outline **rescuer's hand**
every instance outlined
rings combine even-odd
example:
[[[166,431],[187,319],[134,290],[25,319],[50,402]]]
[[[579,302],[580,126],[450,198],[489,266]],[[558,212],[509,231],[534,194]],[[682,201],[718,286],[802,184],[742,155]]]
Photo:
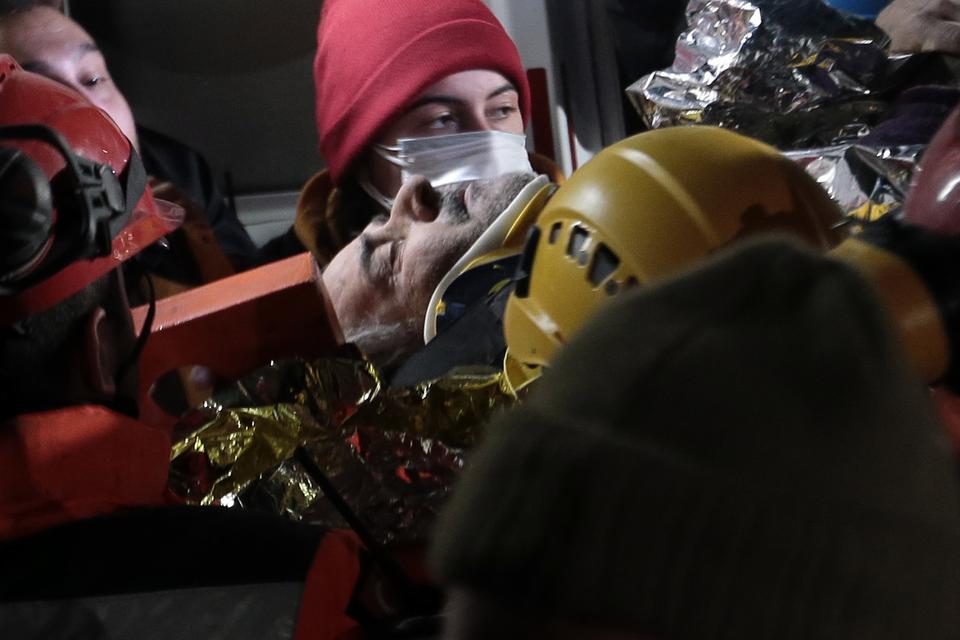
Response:
[[[906,52],[937,51],[956,54],[960,54],[960,0],[893,0],[877,17],[876,24],[891,36],[891,50]]]

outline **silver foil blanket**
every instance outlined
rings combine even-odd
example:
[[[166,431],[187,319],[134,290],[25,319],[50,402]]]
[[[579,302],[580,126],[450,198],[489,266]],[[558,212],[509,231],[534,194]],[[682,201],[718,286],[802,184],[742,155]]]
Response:
[[[837,11],[817,0],[690,0],[687,9],[687,27],[677,41],[675,61],[670,68],[644,76],[626,90],[650,128],[687,124],[711,124],[737,130],[782,148],[825,146],[858,139],[885,112],[885,102],[877,98],[896,78],[911,56],[887,56],[888,37],[874,24]]]
[[[924,147],[912,146],[880,148],[851,144],[786,152],[786,155],[802,166],[819,183],[847,214],[867,221],[874,220],[900,207],[909,188],[911,179]]]

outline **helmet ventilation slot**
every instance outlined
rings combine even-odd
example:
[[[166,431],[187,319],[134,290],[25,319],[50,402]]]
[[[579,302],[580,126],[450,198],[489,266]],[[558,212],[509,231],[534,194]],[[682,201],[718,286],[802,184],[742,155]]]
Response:
[[[586,248],[588,244],[590,236],[590,232],[586,229],[580,226],[574,226],[571,231],[570,239],[569,239],[566,252],[569,257],[580,260],[581,264],[586,264]]]
[[[596,250],[593,255],[593,259],[587,275],[588,279],[594,287],[598,287],[616,271],[620,263],[619,257],[608,247],[604,243],[599,243]]]

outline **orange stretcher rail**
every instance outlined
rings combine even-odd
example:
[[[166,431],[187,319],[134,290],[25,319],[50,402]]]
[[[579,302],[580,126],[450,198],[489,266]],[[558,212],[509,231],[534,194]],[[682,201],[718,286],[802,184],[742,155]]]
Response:
[[[226,278],[158,301],[152,332],[140,359],[140,395],[141,419],[156,426],[171,426],[174,419],[162,411],[150,397],[151,388],[160,376],[172,370],[189,365],[203,365],[219,376],[230,379],[238,377],[274,359],[296,356],[319,357],[332,354],[344,341],[316,265],[309,252],[284,260]],[[132,310],[135,328],[140,332],[148,309],[143,306]]]

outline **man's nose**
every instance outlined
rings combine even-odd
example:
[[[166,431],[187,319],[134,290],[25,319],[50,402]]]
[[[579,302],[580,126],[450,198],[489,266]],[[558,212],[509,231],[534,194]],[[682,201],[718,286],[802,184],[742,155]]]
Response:
[[[413,220],[419,222],[431,222],[436,219],[439,214],[441,206],[441,196],[424,176],[416,175],[408,179],[401,187],[397,194],[390,216],[391,220]]]

